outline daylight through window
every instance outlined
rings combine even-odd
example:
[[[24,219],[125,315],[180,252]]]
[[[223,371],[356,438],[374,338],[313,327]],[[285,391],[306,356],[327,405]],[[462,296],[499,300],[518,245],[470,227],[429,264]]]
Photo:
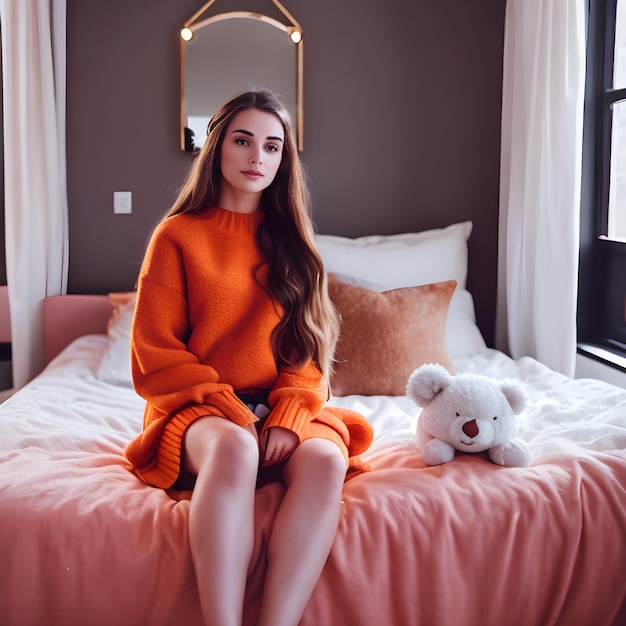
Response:
[[[608,206],[608,238],[626,242],[626,98],[613,103],[611,110],[611,129],[610,174]],[[617,4],[612,86],[614,91],[626,88],[626,0],[620,0]]]

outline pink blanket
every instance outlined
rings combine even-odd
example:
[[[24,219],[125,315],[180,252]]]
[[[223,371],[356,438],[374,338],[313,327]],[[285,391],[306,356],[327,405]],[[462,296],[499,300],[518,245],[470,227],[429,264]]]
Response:
[[[555,375],[549,383],[538,366],[504,361],[498,354],[459,365],[468,369],[508,368],[535,389],[522,433],[535,457],[529,469],[498,468],[482,456],[458,456],[446,465],[426,468],[410,437],[418,410],[406,399],[347,397],[340,401],[368,414],[376,430],[376,442],[366,456],[373,470],[345,483],[342,518],[334,547],[303,618],[302,626],[423,625],[433,626],[514,625],[614,625],[626,623],[626,392],[592,383],[565,390],[572,382]],[[0,407],[0,623],[4,626],[139,626],[202,625],[199,604],[187,542],[188,493],[168,493],[142,485],[130,472],[121,454],[124,444],[140,426],[142,402],[131,390],[106,384],[94,376],[105,338],[90,336],[69,347],[42,375]],[[263,581],[264,550],[283,488],[273,484],[257,492],[255,553],[250,568],[245,623],[253,625]]]

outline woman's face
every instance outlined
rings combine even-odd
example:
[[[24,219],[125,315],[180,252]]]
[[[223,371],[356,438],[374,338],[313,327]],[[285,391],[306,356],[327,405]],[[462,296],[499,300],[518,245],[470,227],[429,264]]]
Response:
[[[220,207],[241,212],[256,211],[262,193],[273,181],[281,163],[284,144],[284,131],[281,121],[273,114],[252,108],[240,112],[234,116],[226,129],[221,148],[220,161],[222,180],[220,199]]]

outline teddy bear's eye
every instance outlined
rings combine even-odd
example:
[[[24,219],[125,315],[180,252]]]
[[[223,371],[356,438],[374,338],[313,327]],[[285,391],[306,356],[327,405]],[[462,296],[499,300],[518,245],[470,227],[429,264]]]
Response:
[[[495,415],[493,418],[494,421],[498,419],[497,415],[496,417]]]
[[[461,415],[457,412],[455,413],[457,418],[458,417]]]

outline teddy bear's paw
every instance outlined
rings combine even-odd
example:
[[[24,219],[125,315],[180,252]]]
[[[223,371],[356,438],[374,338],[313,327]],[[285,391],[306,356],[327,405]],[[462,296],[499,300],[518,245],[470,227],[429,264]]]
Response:
[[[531,461],[530,452],[525,442],[519,439],[514,439],[506,444],[499,445],[494,447],[489,450],[489,457],[495,463],[502,466],[515,467],[527,467]]]
[[[455,450],[453,447],[445,442],[438,439],[432,439],[425,445],[421,451],[424,462],[428,465],[439,465],[450,461],[454,458]]]

